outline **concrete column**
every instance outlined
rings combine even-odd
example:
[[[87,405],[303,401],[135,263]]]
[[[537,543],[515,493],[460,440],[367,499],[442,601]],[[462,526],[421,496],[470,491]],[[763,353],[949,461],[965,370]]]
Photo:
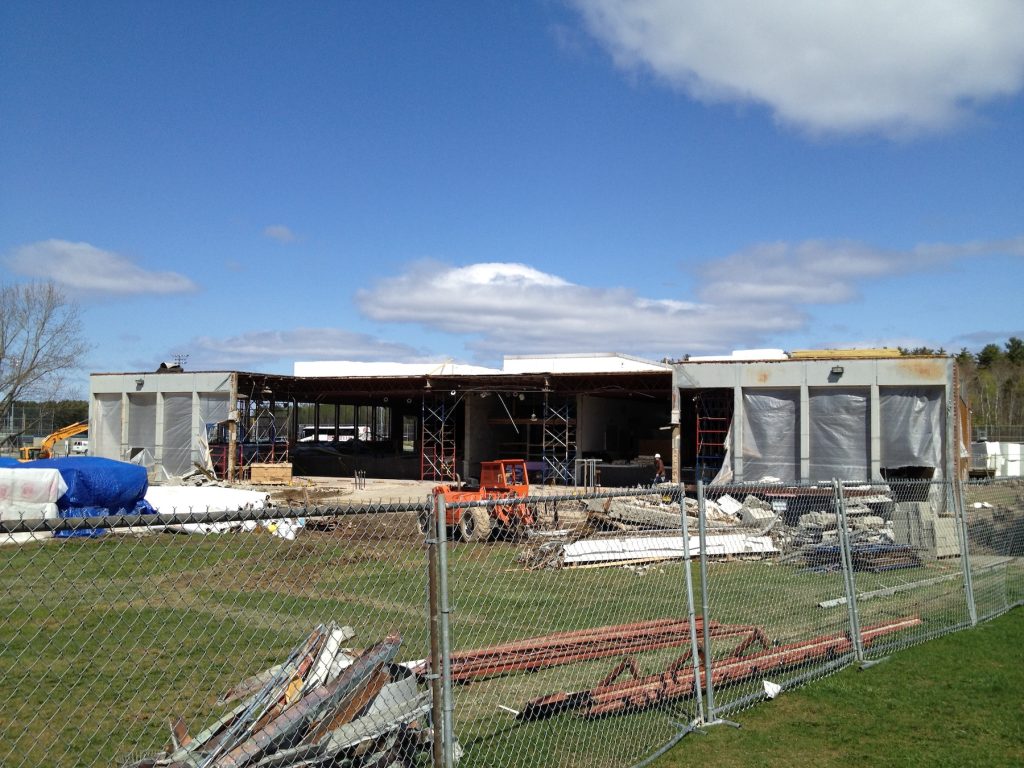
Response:
[[[743,429],[744,415],[743,390],[741,384],[737,383],[734,386],[734,406],[732,424],[732,458],[734,478],[738,483],[743,480]]]
[[[205,431],[205,424],[204,424],[201,411],[200,394],[193,384],[192,401],[192,424],[189,442],[190,448],[190,469],[198,458],[199,446],[198,436]]]
[[[880,392],[877,382],[870,385],[869,402],[869,434],[870,456],[870,476],[872,480],[881,480],[881,443]]]
[[[798,481],[807,481],[810,476],[810,423],[809,400],[809,389],[805,379],[800,386],[799,419],[799,468]],[[806,369],[804,375],[806,376]]]
[[[128,393],[126,391],[122,393],[121,427],[120,442],[118,450],[118,458],[123,461],[127,458],[126,453],[129,437],[129,420],[130,409]]]
[[[156,413],[154,443],[154,460],[156,465],[163,467],[163,460],[164,418],[164,412],[165,408],[164,395],[163,391],[158,391],[156,397]]]

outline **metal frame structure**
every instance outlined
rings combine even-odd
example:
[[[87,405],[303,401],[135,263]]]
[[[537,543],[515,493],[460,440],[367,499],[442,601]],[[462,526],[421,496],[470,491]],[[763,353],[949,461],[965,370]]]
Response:
[[[422,401],[421,480],[451,481],[455,480],[456,454],[456,445],[453,420],[453,413],[444,399],[432,399],[425,395]]]
[[[711,481],[721,468],[725,460],[729,430],[732,420],[732,395],[728,391],[700,391],[694,398],[696,408],[695,451],[695,466],[697,479]]]
[[[566,398],[561,404],[552,404],[550,393],[545,392],[542,447],[543,465],[543,479],[545,483],[552,481],[568,485],[575,484],[575,461],[577,454],[575,404],[573,398]]]

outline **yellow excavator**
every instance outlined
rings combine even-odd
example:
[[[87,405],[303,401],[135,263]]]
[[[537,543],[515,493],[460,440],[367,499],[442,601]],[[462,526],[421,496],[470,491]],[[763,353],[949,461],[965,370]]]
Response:
[[[51,458],[53,446],[58,442],[84,432],[88,431],[89,425],[87,421],[83,421],[66,426],[48,435],[42,442],[40,446],[22,447],[20,451],[19,461],[25,462],[33,460]]]

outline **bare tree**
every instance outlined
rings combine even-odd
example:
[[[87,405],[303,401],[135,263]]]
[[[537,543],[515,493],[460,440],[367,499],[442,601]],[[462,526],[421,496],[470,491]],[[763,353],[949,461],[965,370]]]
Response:
[[[53,383],[60,374],[75,368],[81,357],[89,348],[81,333],[80,313],[77,304],[68,300],[53,283],[0,285],[0,425],[16,401],[30,397]]]

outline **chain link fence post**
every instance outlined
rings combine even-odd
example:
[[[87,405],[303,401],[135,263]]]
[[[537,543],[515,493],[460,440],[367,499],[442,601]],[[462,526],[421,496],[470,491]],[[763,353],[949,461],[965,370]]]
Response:
[[[978,622],[977,608],[976,607],[970,556],[969,538],[964,503],[964,490],[962,482],[958,479],[950,479],[950,489],[954,497],[955,513],[957,517],[957,523],[956,527],[962,567],[964,576],[964,587],[971,625],[976,626]]]
[[[705,714],[701,676],[701,655],[697,637],[695,603],[692,573],[692,561],[688,520],[686,509],[685,486],[678,485],[675,494],[678,499],[680,510],[687,606],[694,679],[694,698],[697,704],[698,712],[696,721],[688,726],[688,730],[705,723]]]
[[[438,510],[440,503],[438,496],[433,494],[430,503],[429,519],[425,527],[428,558],[428,591],[430,658],[430,671],[427,676],[430,682],[431,694],[431,723],[432,727],[431,762],[433,768],[441,768],[444,759],[443,742],[441,738],[443,703],[442,678],[438,671],[442,669],[441,636],[441,608],[439,582],[439,552],[438,521],[440,517]]]
[[[714,698],[712,637],[708,593],[708,572],[706,506],[703,480],[697,479],[699,555],[701,590],[701,609],[705,675],[706,725],[728,725],[739,729],[740,723],[718,717]]]
[[[863,666],[865,661],[858,611],[856,591],[856,584],[850,547],[848,524],[842,485],[838,479],[833,479],[834,497],[834,503],[836,512],[838,540],[840,552],[840,566],[842,570],[849,620],[849,631],[855,655],[856,661]]]
[[[443,749],[443,768],[452,768],[454,764],[455,739],[453,731],[453,703],[451,675],[451,655],[450,611],[448,583],[447,530],[446,518],[447,514],[445,498],[442,494],[435,494],[435,516],[438,553],[438,583],[440,614],[440,645],[442,692],[442,717],[441,730]]]

